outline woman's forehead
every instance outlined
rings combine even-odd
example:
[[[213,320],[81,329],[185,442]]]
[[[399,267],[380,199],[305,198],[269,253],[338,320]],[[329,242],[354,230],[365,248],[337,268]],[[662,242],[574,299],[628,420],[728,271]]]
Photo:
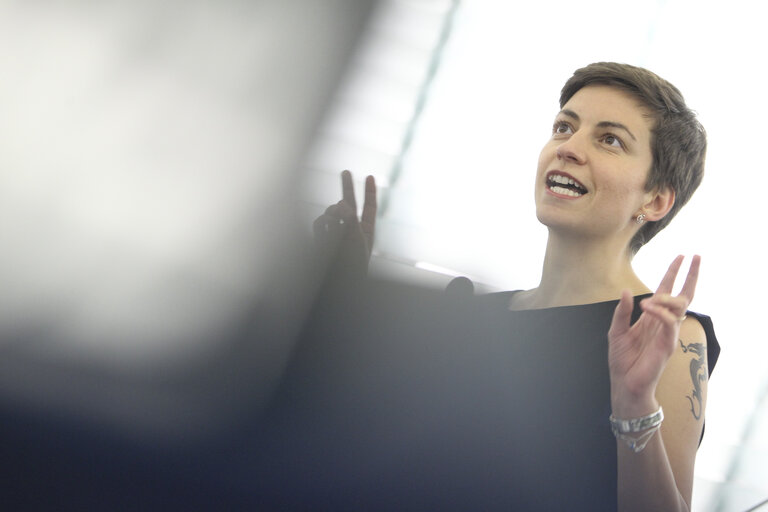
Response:
[[[582,88],[573,95],[563,107],[563,110],[569,110],[576,113],[581,117],[620,116],[628,120],[633,119],[639,122],[647,122],[651,114],[648,108],[636,97],[630,93],[617,87],[606,85],[590,85]]]

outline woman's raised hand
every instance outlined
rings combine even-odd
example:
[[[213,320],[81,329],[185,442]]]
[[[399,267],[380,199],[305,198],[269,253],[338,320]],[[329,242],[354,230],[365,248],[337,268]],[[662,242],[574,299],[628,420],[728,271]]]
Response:
[[[609,345],[609,366],[611,382],[611,395],[614,414],[620,417],[638,417],[654,411],[658,406],[655,399],[655,389],[667,363],[678,343],[680,327],[694,295],[700,267],[700,256],[694,256],[685,282],[679,295],[671,296],[672,289],[684,257],[679,255],[670,266],[654,295],[640,302],[642,313],[637,322],[630,326],[630,321],[633,308],[633,298],[628,290],[624,291],[614,314],[612,323],[608,333]]]
[[[334,274],[352,277],[362,277],[366,275],[374,241],[377,206],[376,185],[373,176],[367,176],[365,184],[364,201],[361,218],[357,217],[357,208],[351,172],[345,170],[341,173],[342,189],[342,198],[339,202],[328,207],[325,212],[314,221],[313,227],[316,240],[322,252],[331,259],[332,270]]]

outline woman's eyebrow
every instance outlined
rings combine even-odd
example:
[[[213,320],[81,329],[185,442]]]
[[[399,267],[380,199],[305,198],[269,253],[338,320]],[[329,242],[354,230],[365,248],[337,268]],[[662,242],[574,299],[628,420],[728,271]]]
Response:
[[[563,109],[558,113],[560,114],[572,118],[576,121],[580,121],[580,119],[578,115],[573,111],[569,109]]]
[[[621,123],[609,121],[602,121],[596,125],[601,128],[617,128],[623,130],[628,133],[635,142],[637,139],[627,127]]]
[[[604,128],[617,128],[623,130],[635,141],[637,140],[633,133],[627,128],[624,124],[612,121],[602,121],[597,124],[597,127]],[[562,109],[559,113],[560,115],[564,115],[573,119],[578,122],[580,119],[579,115],[573,111],[569,109]]]

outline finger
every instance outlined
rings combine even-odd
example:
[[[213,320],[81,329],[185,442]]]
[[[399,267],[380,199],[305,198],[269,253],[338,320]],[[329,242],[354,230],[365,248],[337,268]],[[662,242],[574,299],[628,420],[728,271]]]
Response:
[[[337,215],[326,215],[324,214],[315,219],[315,220],[312,224],[312,228],[316,235],[328,233],[340,230],[343,226],[341,217]]]
[[[326,220],[324,215],[320,215],[313,223],[313,231],[316,237],[319,237],[326,233]]]
[[[667,328],[674,328],[682,322],[683,317],[676,314],[667,308],[651,302],[645,302],[641,307],[644,313],[654,317],[661,321]]]
[[[625,333],[630,327],[631,316],[634,306],[634,300],[630,291],[628,290],[623,290],[621,297],[614,312],[612,322],[609,331],[609,337],[619,336]]]
[[[669,294],[672,292],[675,280],[683,260],[683,256],[681,255],[675,258],[669,268],[657,289],[656,293]]]
[[[354,207],[348,203],[344,200],[338,202],[335,206],[336,206],[335,212],[345,225],[356,226],[358,222],[357,213]]]
[[[363,209],[361,218],[361,222],[371,225],[375,224],[375,221],[377,209],[377,197],[375,180],[373,176],[367,176],[365,184],[365,192]]]
[[[331,205],[325,210],[324,215],[328,217],[339,221],[342,217],[342,213],[341,209],[339,205],[342,204],[342,200],[341,202]],[[328,222],[331,219],[327,219]]]
[[[329,224],[334,221],[345,221],[343,222],[353,224],[357,222],[356,212],[354,208],[345,201],[343,199],[337,203],[328,207],[325,212],[326,220]]]
[[[695,291],[699,273],[701,258],[699,255],[694,255],[692,260],[686,280],[681,291],[680,296],[686,297],[689,304],[692,301]]]
[[[357,207],[355,197],[353,181],[351,171],[345,170],[341,173],[342,187],[342,200],[346,202],[356,211]]]
[[[657,334],[654,338],[654,344],[663,348],[669,357],[674,349],[675,345],[679,335],[679,330],[682,320],[667,309],[662,307],[658,307],[650,302],[642,306],[643,314],[646,318],[653,319],[658,323],[658,329]]]
[[[326,215],[320,215],[313,223],[314,238],[320,245],[323,250],[329,250],[341,241],[343,225],[339,219]]]
[[[375,180],[373,176],[367,176],[365,184],[365,198],[360,222],[361,228],[366,237],[369,251],[372,249],[374,238],[375,227],[377,208],[377,200]]]
[[[326,226],[327,231],[329,235],[329,241],[332,243],[337,243],[341,240],[344,233],[344,226],[339,222],[329,222]]]
[[[689,303],[690,303],[686,296],[680,295],[676,297],[664,294],[655,294],[655,295],[642,301],[641,302],[641,306],[651,305],[655,307],[659,307],[664,308],[672,312],[677,317],[682,317],[686,313]]]

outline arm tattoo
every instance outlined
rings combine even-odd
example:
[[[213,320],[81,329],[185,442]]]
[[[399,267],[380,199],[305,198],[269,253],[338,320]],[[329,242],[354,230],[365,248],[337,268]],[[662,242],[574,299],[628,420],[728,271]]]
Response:
[[[689,396],[686,396],[690,403],[692,413],[695,419],[700,419],[702,410],[702,406],[701,383],[707,380],[707,369],[705,365],[705,361],[706,351],[703,343],[693,343],[685,345],[682,340],[678,340],[684,353],[692,352],[696,357],[690,361],[690,372],[693,385],[694,388]]]

